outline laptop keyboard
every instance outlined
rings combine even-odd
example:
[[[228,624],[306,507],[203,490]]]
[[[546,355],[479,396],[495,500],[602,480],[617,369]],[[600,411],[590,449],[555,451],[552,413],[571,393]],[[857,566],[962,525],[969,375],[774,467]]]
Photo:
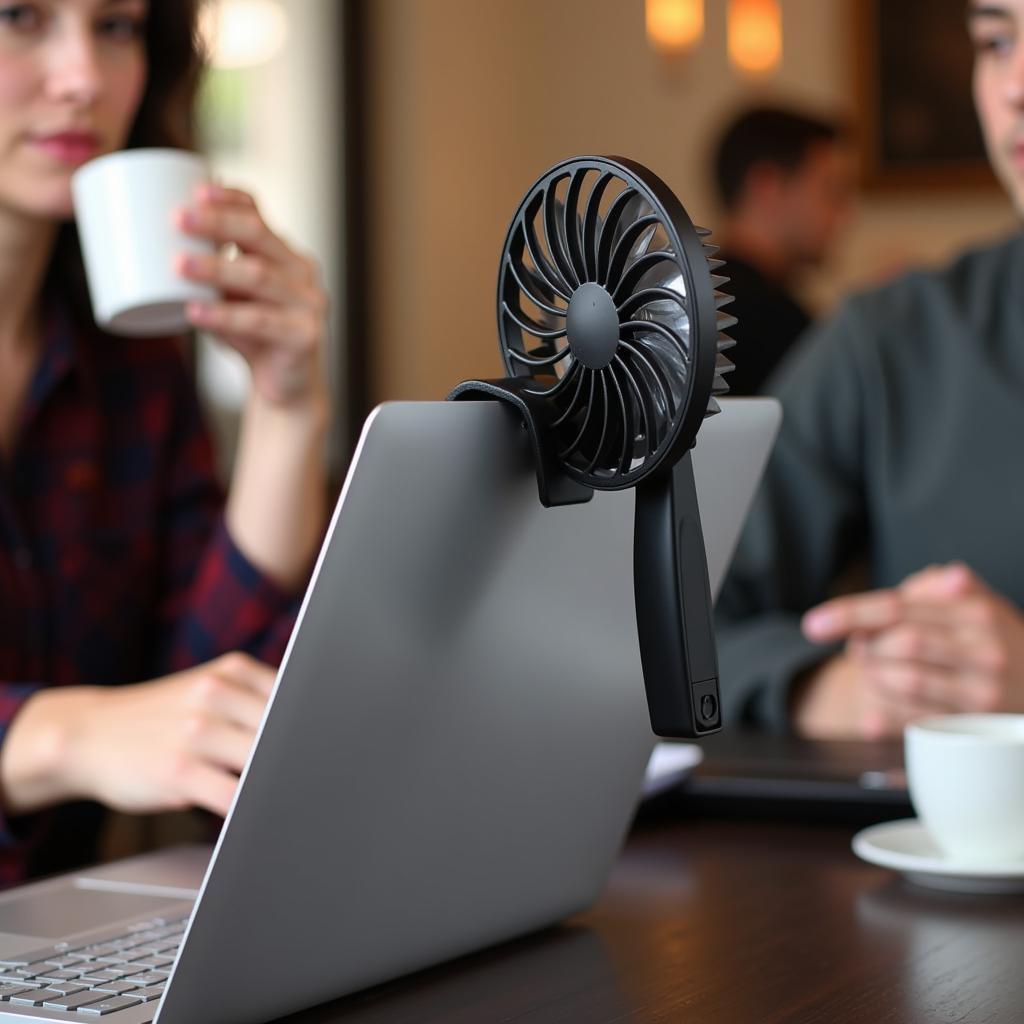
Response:
[[[49,1010],[66,1011],[70,1019],[82,1020],[102,1016],[143,1003],[160,1000],[188,919],[154,918],[107,935],[91,938],[87,944],[60,943],[13,958],[0,959],[0,1006],[42,1007]]]

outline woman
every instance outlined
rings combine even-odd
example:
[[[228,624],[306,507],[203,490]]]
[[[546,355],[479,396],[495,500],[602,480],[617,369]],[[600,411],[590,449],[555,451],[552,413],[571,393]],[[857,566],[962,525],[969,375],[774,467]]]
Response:
[[[237,247],[238,256],[181,257],[180,274],[216,286],[223,300],[189,305],[189,321],[240,351],[250,363],[252,380],[230,492],[223,502],[179,339],[117,339],[100,333],[91,322],[73,226],[69,178],[85,160],[128,146],[185,145],[200,62],[194,38],[196,0],[0,0],[0,457],[0,882],[24,877],[32,850],[56,842],[63,814],[30,813],[81,799],[136,813],[194,806],[225,814],[273,683],[269,661],[278,660],[323,529],[325,498],[322,451],[329,410],[323,363],[325,300],[313,263],[295,253],[264,224],[250,195],[209,185],[177,217],[183,231]]]

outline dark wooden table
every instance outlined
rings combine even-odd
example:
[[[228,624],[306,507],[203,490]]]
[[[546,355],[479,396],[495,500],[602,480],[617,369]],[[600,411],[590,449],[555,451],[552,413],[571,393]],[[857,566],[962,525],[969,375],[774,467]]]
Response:
[[[549,930],[288,1019],[293,1024],[483,1024],[489,1022],[584,1024],[591,1022],[686,1022],[690,1024],[932,1024],[1021,1024],[1024,1020],[1024,898],[945,894],[916,888],[891,873],[860,862],[848,849],[854,826],[681,819],[677,812],[637,824],[601,900],[590,912]]]

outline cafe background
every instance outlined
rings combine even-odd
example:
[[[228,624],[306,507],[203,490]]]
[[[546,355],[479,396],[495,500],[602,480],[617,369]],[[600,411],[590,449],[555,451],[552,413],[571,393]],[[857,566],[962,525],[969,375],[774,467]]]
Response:
[[[951,95],[966,96],[969,61],[960,0],[667,0],[206,0],[203,29],[213,61],[200,103],[200,137],[217,179],[253,190],[269,223],[300,249],[318,257],[331,300],[329,363],[336,413],[327,459],[337,489],[367,411],[386,399],[440,399],[463,378],[501,375],[493,310],[497,261],[509,220],[525,190],[543,170],[566,156],[589,153],[624,155],[646,164],[672,186],[696,222],[715,230],[720,218],[709,177],[709,150],[726,119],[746,103],[777,102],[848,119],[855,128],[862,163],[860,209],[835,262],[807,282],[807,300],[822,313],[847,291],[876,283],[913,264],[935,264],[963,247],[1016,230],[1017,218],[980,158],[969,112],[958,119],[953,152],[935,146],[929,81],[961,76]],[[244,361],[201,337],[196,367],[225,474],[229,472],[248,377]],[[107,857],[208,832],[190,815],[114,819],[103,853]],[[679,42],[697,14],[699,37]],[[670,31],[658,35],[659,6]]]
[[[720,220],[708,174],[709,150],[726,117],[748,102],[776,101],[847,118],[856,130],[863,164],[861,206],[836,261],[807,283],[809,301],[824,312],[844,293],[885,279],[911,264],[940,262],[961,247],[1013,231],[1017,218],[980,159],[969,108],[945,151],[927,100],[943,94],[966,97],[970,59],[960,0],[652,0],[214,0],[210,5],[235,26],[213,41],[222,66],[212,73],[203,117],[204,137],[219,175],[255,189],[271,222],[296,244],[320,257],[333,304],[331,362],[338,414],[331,455],[336,477],[343,469],[365,413],[381,399],[439,399],[463,377],[499,375],[494,312],[496,263],[509,217],[537,174],[563,157],[585,153],[619,154],[644,162],[669,183],[697,222],[714,229]],[[205,350],[202,379],[230,458],[231,422],[246,390],[243,370]],[[690,44],[652,34],[649,21],[661,5],[677,29],[702,14],[702,29]]]

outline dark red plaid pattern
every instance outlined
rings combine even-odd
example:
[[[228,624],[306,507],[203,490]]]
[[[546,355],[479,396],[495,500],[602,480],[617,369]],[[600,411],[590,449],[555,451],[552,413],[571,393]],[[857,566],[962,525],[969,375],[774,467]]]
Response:
[[[230,650],[244,650],[275,665],[280,659],[298,608],[298,597],[282,592],[257,571],[233,543],[223,521],[223,495],[192,380],[178,342],[172,339],[119,339],[74,329],[68,316],[58,313],[50,319],[43,358],[33,381],[10,461],[0,463],[0,742],[24,701],[41,686],[116,685],[145,680],[206,661]],[[32,843],[16,839],[9,822],[0,818],[0,885],[23,879]]]

